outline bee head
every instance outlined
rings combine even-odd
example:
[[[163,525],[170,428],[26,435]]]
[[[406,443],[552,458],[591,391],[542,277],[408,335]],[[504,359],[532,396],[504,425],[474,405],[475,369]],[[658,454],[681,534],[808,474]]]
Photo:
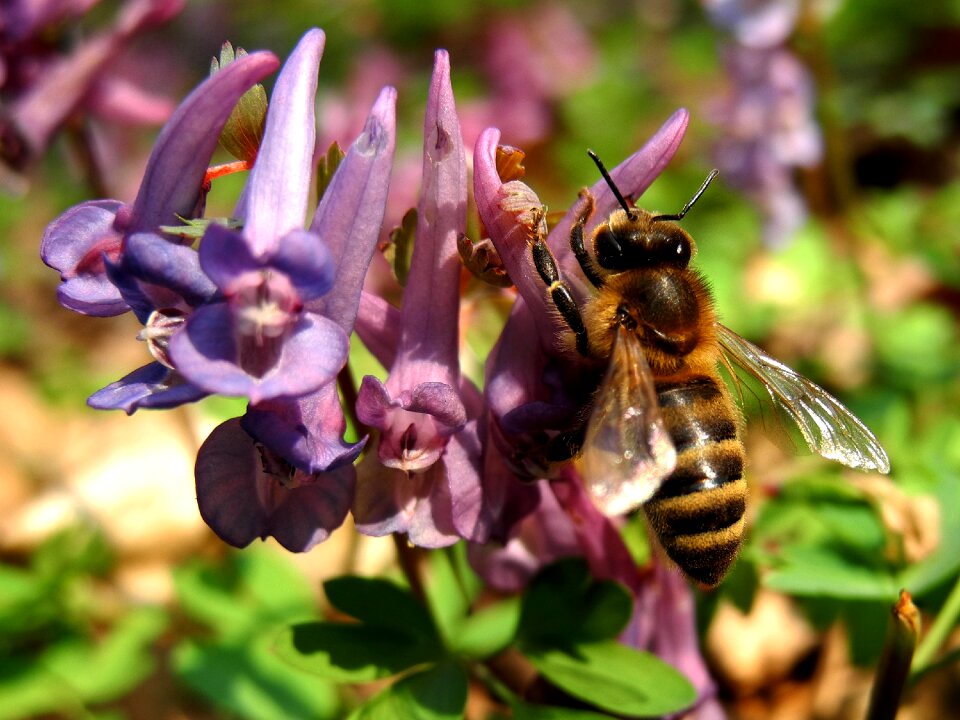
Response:
[[[597,155],[591,149],[587,152],[594,161],[622,209],[613,212],[605,223],[601,224],[594,233],[593,244],[597,262],[603,268],[614,272],[644,267],[667,266],[686,268],[695,251],[695,246],[692,239],[675,221],[682,219],[700,197],[719,172],[714,169],[695,194],[686,204],[679,213],[666,215],[655,215],[631,205],[620,192]]]
[[[598,227],[593,237],[593,247],[597,262],[603,268],[614,272],[645,267],[669,266],[681,269],[687,267],[696,248],[691,237],[675,223],[662,221],[659,217],[633,207],[629,211],[619,210],[613,212],[607,222]]]

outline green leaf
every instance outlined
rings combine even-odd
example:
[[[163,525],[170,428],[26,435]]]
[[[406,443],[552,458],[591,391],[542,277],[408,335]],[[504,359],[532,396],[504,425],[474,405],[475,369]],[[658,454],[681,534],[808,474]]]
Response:
[[[630,648],[612,640],[578,644],[568,649],[523,647],[523,651],[540,673],[552,683],[570,695],[607,711],[629,717],[657,716],[677,712],[689,707],[696,699],[696,692],[688,680],[673,667],[650,654]]]
[[[0,718],[19,718],[51,713],[68,714],[80,704],[102,703],[115,700],[132,689],[153,671],[155,662],[150,646],[166,628],[168,619],[164,611],[153,608],[144,608],[126,613],[105,638],[96,643],[80,638],[70,638],[48,647],[38,657],[22,658],[14,657],[0,661]]]
[[[324,583],[324,590],[330,603],[340,611],[370,626],[391,629],[409,637],[417,637],[433,643],[438,637],[429,613],[410,591],[390,581],[379,578],[370,578],[348,575],[329,580]]]
[[[453,662],[444,662],[434,667],[408,676],[391,685],[351,715],[351,720],[458,720],[464,717],[468,683],[466,672],[460,665]]]
[[[510,597],[476,611],[463,620],[457,633],[451,636],[448,642],[453,650],[470,658],[480,659],[489,657],[501,651],[511,643],[516,635],[520,620],[521,602],[519,597]]]
[[[405,286],[409,275],[418,218],[416,208],[411,208],[404,215],[399,226],[392,229],[389,234],[390,242],[384,250],[384,256],[393,266],[395,275],[401,286]]]
[[[329,718],[335,715],[338,703],[336,691],[332,684],[321,681],[311,674],[300,672],[283,662],[267,649],[265,641],[252,642],[238,639],[221,645],[203,645],[190,641],[183,642],[175,650],[173,657],[174,668],[181,679],[195,691],[205,697],[213,706],[252,720],[264,720],[306,717],[317,718]]]
[[[357,624],[345,624],[322,622],[295,624],[281,633],[274,647],[279,657],[293,666],[322,677],[343,682],[363,682],[391,676],[417,665],[442,659],[445,651],[437,644],[425,644],[408,634],[387,628]]]
[[[897,596],[898,587],[890,573],[882,569],[866,567],[862,562],[848,559],[836,550],[818,546],[792,546],[785,548],[780,557],[784,565],[770,571],[763,579],[763,586],[790,594],[804,596],[883,601],[889,605]]]
[[[631,616],[633,605],[632,597],[627,589],[615,582],[595,580],[590,574],[585,562],[580,559],[567,559],[549,566],[535,577],[523,598],[520,634],[525,641],[540,642],[547,644],[597,640],[615,637],[620,634]]]
[[[610,715],[597,713],[591,711],[543,705],[535,705],[518,702],[511,706],[513,713],[513,720],[609,720]]]
[[[177,594],[181,605],[190,616],[212,627],[220,637],[235,637],[259,633],[264,624],[273,625],[315,615],[315,596],[302,574],[288,558],[269,546],[256,546],[240,552],[232,553],[225,564],[219,567],[206,563],[196,563],[177,568],[174,575]]]
[[[469,599],[459,581],[451,557],[446,549],[429,553],[428,560],[429,576],[425,586],[426,600],[444,638],[451,642],[460,631],[460,627],[469,609]]]

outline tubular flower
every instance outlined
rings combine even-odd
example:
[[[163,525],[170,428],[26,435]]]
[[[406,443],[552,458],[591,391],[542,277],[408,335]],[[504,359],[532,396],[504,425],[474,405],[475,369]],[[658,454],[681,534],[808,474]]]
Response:
[[[399,332],[392,347],[367,329],[374,323],[369,316],[357,327],[363,339],[390,356],[390,372],[386,384],[371,376],[364,377],[357,400],[358,419],[379,431],[378,462],[367,460],[362,465],[353,511],[359,531],[376,536],[403,531],[415,545],[434,547],[451,544],[462,537],[480,536],[480,467],[481,447],[477,421],[482,403],[479,393],[470,383],[461,381],[458,358],[459,264],[456,242],[466,225],[467,180],[465,156],[450,80],[447,52],[437,51],[425,118],[422,184],[412,262],[399,317]],[[364,307],[373,314],[390,312],[368,302]]]
[[[178,217],[194,217],[202,196],[202,183],[221,130],[233,107],[246,90],[278,67],[278,60],[270,53],[260,52],[243,57],[197,87],[178,108],[164,128],[151,155],[136,199],[129,205],[112,199],[85,202],[65,212],[48,226],[41,242],[41,258],[62,275],[57,297],[66,308],[93,316],[111,316],[132,310],[145,326],[144,335],[158,360],[93,395],[89,403],[96,408],[122,408],[129,413],[140,407],[168,407],[202,397],[206,392],[187,382],[174,368],[165,352],[169,339],[182,325],[184,318],[216,296],[218,288],[202,270],[197,252],[177,238],[162,234],[161,226],[178,224]]]
[[[442,51],[438,53],[425,118],[423,179],[413,257],[402,306],[400,343],[386,383],[367,375],[360,389],[357,410],[360,420],[380,431],[379,458],[384,465],[406,471],[424,470],[438,460],[448,437],[463,428],[467,420],[466,411],[457,389],[459,378],[458,347],[459,262],[455,239],[465,230],[467,190],[465,155],[450,84],[448,56]]]
[[[311,232],[325,239],[332,263],[336,269],[332,289],[324,295],[305,302],[304,311],[325,317],[337,324],[346,335],[353,331],[364,278],[375,249],[383,217],[395,144],[395,114],[396,90],[386,87],[375,102],[363,131],[350,148],[337,170],[317,209],[310,227]],[[335,383],[331,382],[299,397],[280,397],[252,404],[242,420],[243,428],[253,437],[280,455],[293,466],[308,473],[322,472],[355,460],[365,441],[350,443],[343,440],[346,424]]]
[[[168,350],[174,366],[189,380],[206,391],[229,395],[246,395],[254,404],[268,398],[304,395],[333,380],[346,361],[348,339],[340,326],[322,315],[304,310],[305,303],[326,293],[332,285],[335,269],[329,252],[319,234],[303,229],[310,183],[315,132],[314,104],[318,67],[324,43],[323,31],[312,30],[298,43],[279,76],[269,108],[264,137],[236,216],[244,222],[242,232],[211,224],[200,245],[199,260],[201,268],[216,286],[221,301],[210,302],[192,312],[183,329],[171,337]]]
[[[354,497],[355,470],[352,464],[365,442],[349,443],[342,438],[347,427],[333,378],[301,396],[281,395],[252,403],[242,418],[230,420],[218,427],[200,449],[196,467],[196,484],[199,509],[206,522],[224,540],[241,548],[256,538],[274,537],[290,551],[303,552],[327,538],[345,519]],[[330,292],[304,299],[303,313],[336,326],[344,338],[352,330],[364,275],[374,250],[383,214],[395,140],[395,90],[386,87],[375,104],[364,129],[343,160],[322,199],[308,231],[293,231],[286,236],[302,234],[325,238],[335,281]],[[275,255],[267,242],[265,257],[284,257],[285,249]],[[252,208],[258,200],[250,194]]]

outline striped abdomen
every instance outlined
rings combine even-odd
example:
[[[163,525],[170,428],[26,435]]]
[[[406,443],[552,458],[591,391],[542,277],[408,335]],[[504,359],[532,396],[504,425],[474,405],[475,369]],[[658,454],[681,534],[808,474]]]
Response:
[[[747,489],[743,479],[744,449],[738,435],[737,420],[725,387],[719,378],[697,375],[676,383],[657,383],[658,398],[666,428],[674,443],[677,453],[676,468],[645,506],[647,517],[668,555],[691,579],[711,588],[721,581],[737,555],[743,536]]]

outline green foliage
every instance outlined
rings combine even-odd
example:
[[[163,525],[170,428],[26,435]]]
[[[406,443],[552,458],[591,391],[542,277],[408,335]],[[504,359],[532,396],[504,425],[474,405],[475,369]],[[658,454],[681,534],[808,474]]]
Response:
[[[337,694],[331,685],[286,664],[274,652],[271,641],[280,628],[293,620],[311,616],[315,598],[301,575],[278,551],[257,546],[242,553],[234,553],[225,565],[197,562],[181,567],[176,574],[176,588],[181,607],[193,622],[203,625],[207,629],[206,638],[184,638],[173,650],[173,667],[179,678],[214,706],[243,718],[334,717],[338,707]]]
[[[462,666],[451,660],[408,675],[389,686],[371,700],[360,707],[350,716],[350,720],[398,720],[405,717],[414,720],[457,720],[463,717],[467,696],[467,676]]]
[[[568,649],[553,648],[527,651],[526,655],[540,672],[555,685],[575,697],[619,716],[634,717],[658,716],[677,712],[691,706],[697,696],[690,682],[669,665],[650,654],[638,651],[611,640],[578,643]]]
[[[688,707],[696,697],[688,681],[675,670],[650,654],[628,648],[615,641],[632,613],[632,596],[617,583],[593,581],[583,560],[564,560],[539,573],[523,596],[474,607],[476,579],[461,561],[462,549],[433,553],[425,589],[428,614],[409,590],[384,580],[346,576],[325,583],[326,595],[336,609],[356,622],[313,621],[295,624],[280,634],[275,645],[276,654],[294,667],[337,682],[361,683],[394,676],[398,679],[355,710],[351,718],[460,718],[466,696],[467,668],[514,646],[551,682],[566,693],[600,709],[631,717],[672,712]],[[540,711],[523,706],[532,718]],[[566,717],[558,708],[557,714],[543,717]]]
[[[156,608],[130,608],[116,616],[103,608],[96,580],[112,568],[112,558],[104,539],[90,527],[76,526],[51,537],[32,554],[26,567],[0,566],[0,718],[4,720],[50,714],[66,717],[80,716],[98,706],[120,698],[156,670],[156,664],[150,648],[169,624],[166,612]]]
[[[632,610],[632,596],[623,586],[610,581],[600,582],[593,579],[582,560],[565,560],[551,565],[538,575],[525,594],[520,619],[520,638],[525,646],[554,645],[574,645],[613,638],[621,633],[629,620]]]

